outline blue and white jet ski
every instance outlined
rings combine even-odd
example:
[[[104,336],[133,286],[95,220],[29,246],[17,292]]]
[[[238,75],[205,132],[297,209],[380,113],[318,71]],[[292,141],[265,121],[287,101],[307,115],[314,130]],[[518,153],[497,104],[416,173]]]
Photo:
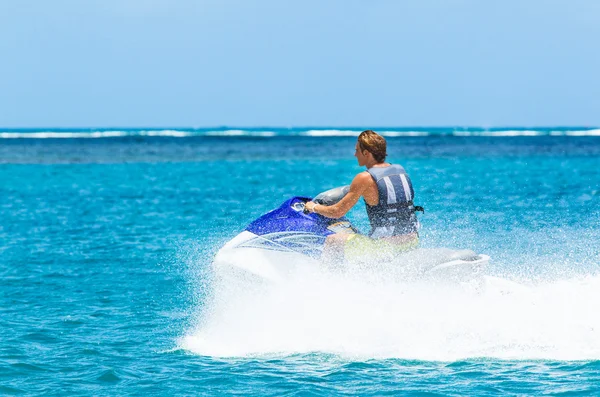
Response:
[[[313,199],[306,197],[293,197],[287,200],[277,208],[263,215],[248,225],[246,229],[223,246],[215,256],[213,264],[217,271],[253,279],[257,278],[266,281],[277,281],[293,276],[295,270],[299,268],[328,266],[321,259],[326,238],[330,235],[341,233],[359,233],[347,218],[331,219],[315,213],[307,213],[304,209],[305,203],[311,200],[322,205],[331,205],[336,203],[348,193],[349,185],[321,193]],[[453,250],[445,248],[431,249],[417,248],[400,254],[385,265],[392,266],[403,279],[431,279],[468,281],[481,275],[490,258],[486,255],[478,254],[469,250]]]

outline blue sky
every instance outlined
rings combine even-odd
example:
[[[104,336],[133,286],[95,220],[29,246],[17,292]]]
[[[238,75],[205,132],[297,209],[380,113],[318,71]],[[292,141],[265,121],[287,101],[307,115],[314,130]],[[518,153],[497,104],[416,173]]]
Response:
[[[135,0],[0,0],[0,127],[227,126],[511,126],[600,125],[600,0],[505,0],[323,1]]]

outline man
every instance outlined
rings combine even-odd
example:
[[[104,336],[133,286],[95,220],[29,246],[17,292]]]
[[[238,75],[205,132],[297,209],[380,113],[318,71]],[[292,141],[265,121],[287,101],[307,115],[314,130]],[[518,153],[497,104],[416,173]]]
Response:
[[[356,175],[346,196],[335,205],[327,206],[310,202],[306,203],[305,210],[332,218],[341,218],[363,197],[371,226],[369,237],[356,234],[337,234],[329,237],[325,245],[324,256],[344,254],[347,258],[358,255],[366,255],[373,259],[385,259],[397,252],[413,248],[418,244],[418,223],[413,202],[414,192],[411,181],[403,167],[385,162],[386,154],[386,140],[372,130],[366,130],[359,135],[355,149],[355,155],[360,166],[365,166],[367,170]]]

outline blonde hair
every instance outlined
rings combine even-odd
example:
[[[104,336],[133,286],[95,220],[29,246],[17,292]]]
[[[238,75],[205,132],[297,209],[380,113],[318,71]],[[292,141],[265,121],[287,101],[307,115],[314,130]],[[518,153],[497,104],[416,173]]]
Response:
[[[366,150],[372,154],[375,160],[379,163],[384,162],[387,155],[386,150],[386,142],[385,138],[375,132],[371,130],[364,130],[358,137],[358,144],[362,151]]]

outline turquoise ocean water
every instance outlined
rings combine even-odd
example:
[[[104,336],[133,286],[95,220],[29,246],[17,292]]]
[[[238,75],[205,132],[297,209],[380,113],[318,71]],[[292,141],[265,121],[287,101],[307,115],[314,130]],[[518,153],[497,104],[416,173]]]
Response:
[[[426,207],[421,234],[423,247],[469,248],[493,257],[486,274],[519,283],[511,287],[473,291],[457,285],[430,285],[377,278],[307,277],[261,291],[221,290],[214,281],[211,260],[217,250],[255,218],[294,195],[311,195],[349,182],[360,169],[353,158],[356,128],[244,129],[205,129],[1,130],[0,139],[0,395],[432,395],[600,395],[600,130],[591,128],[515,128],[493,129],[443,128],[376,128],[388,138],[389,161],[404,165],[414,181],[417,203]],[[368,225],[361,202],[349,216],[364,231]]]

